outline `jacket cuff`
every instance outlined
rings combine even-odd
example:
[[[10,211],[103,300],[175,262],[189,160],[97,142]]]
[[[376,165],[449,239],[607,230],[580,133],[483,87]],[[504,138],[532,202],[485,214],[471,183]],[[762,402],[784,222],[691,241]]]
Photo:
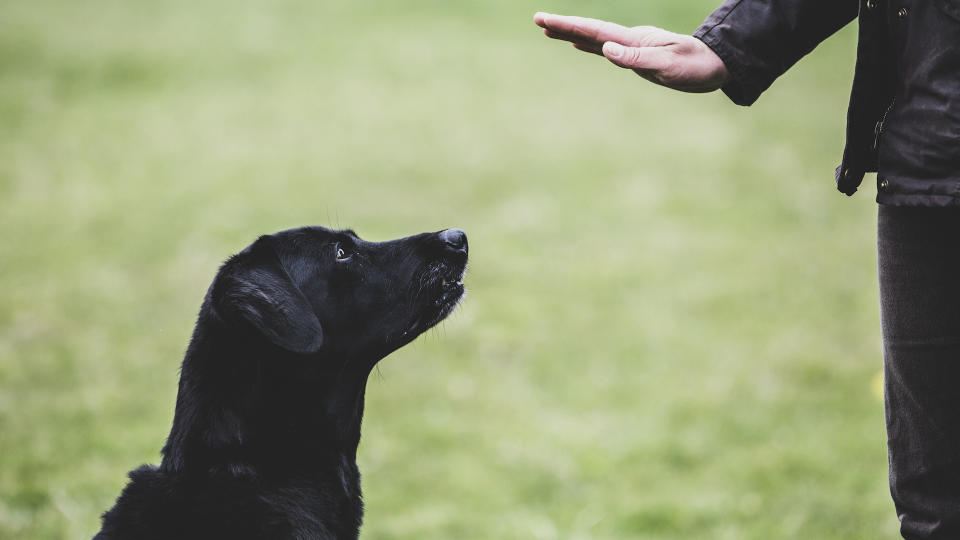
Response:
[[[752,90],[749,82],[750,78],[746,68],[747,63],[742,52],[716,36],[709,33],[711,27],[703,25],[692,35],[707,45],[723,62],[730,76],[728,82],[720,89],[733,103],[743,106],[752,105],[767,86],[759,90]]]
[[[763,79],[757,76],[756,68],[750,68],[764,63],[736,45],[733,40],[724,39],[723,35],[730,33],[730,25],[725,23],[727,18],[739,5],[740,1],[728,1],[710,15],[692,35],[707,45],[724,63],[730,75],[730,79],[721,89],[736,105],[751,106],[772,83],[775,77]]]

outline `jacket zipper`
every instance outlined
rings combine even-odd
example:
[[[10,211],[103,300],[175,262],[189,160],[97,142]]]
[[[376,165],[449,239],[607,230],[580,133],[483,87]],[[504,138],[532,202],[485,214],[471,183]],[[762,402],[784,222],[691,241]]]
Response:
[[[887,117],[891,111],[895,103],[895,97],[889,105],[880,120],[876,124],[874,132],[875,136],[873,144],[873,149],[874,151],[878,150],[879,142],[880,137],[883,131],[885,121]]]

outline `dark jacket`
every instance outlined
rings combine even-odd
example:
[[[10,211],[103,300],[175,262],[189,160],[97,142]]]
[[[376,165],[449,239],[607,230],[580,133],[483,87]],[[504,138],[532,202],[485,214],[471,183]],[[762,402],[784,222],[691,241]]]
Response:
[[[737,104],[750,105],[774,80],[823,40],[859,16],[859,38],[856,67],[848,112],[846,147],[835,177],[839,191],[852,196],[866,173],[877,171],[878,203],[902,206],[960,206],[960,0],[726,0],[694,34],[722,58],[733,78],[722,90]]]

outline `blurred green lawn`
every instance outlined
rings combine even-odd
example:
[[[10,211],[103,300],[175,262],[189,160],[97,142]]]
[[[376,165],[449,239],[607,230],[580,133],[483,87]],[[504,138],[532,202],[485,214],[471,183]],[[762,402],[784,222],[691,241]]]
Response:
[[[831,173],[842,151],[844,117],[855,47],[854,28],[847,28],[798,65],[750,109],[737,108],[720,95],[676,95],[542,36],[531,20],[534,10],[580,14],[692,32],[717,0],[406,2],[165,0],[27,1],[0,2],[0,407],[0,539],[89,538],[135,465],[157,461],[172,417],[178,369],[200,300],[220,261],[262,233],[305,224],[351,227],[373,240],[456,226],[468,231],[472,248],[468,299],[448,322],[386,360],[371,380],[360,456],[367,510],[362,536],[371,539],[893,539],[898,526],[887,494],[874,251],[875,205],[871,186],[851,200],[835,192]]]

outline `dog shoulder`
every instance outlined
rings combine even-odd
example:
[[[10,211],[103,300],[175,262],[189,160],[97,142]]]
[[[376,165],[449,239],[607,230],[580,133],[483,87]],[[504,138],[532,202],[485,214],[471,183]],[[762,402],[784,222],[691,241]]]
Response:
[[[232,482],[226,485],[205,477],[197,477],[163,470],[153,466],[143,466],[129,473],[130,480],[119,496],[113,508],[104,514],[102,530],[96,540],[185,540],[219,538],[243,540],[264,537],[256,527],[257,505],[250,488],[240,482]]]
[[[93,540],[208,540],[212,538],[228,538],[235,540],[306,538],[321,540],[347,538],[356,538],[356,523],[340,523],[343,519],[335,513],[317,510],[330,510],[333,505],[321,494],[310,488],[286,486],[265,489],[255,480],[227,475],[197,478],[164,471],[152,466],[143,466],[129,473],[130,480],[119,496],[114,507],[103,515],[102,530]]]
[[[148,540],[165,538],[171,525],[170,519],[177,514],[174,503],[177,499],[177,486],[173,478],[153,466],[144,465],[128,473],[129,481],[118,498],[114,506],[103,515],[101,532],[94,539],[99,540],[121,540],[129,538],[140,538]]]

